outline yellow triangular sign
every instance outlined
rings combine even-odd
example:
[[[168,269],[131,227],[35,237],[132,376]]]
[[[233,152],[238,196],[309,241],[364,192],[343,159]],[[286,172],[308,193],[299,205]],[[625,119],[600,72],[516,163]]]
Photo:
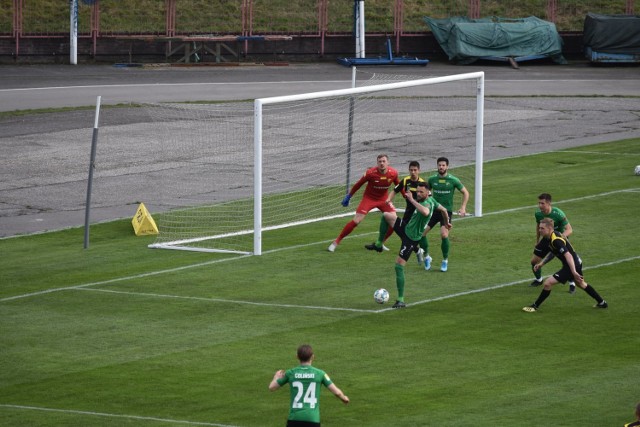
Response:
[[[135,215],[132,220],[132,223],[136,236],[145,235],[151,235],[159,233],[157,226],[155,222],[145,206],[144,203],[140,203],[139,207]]]

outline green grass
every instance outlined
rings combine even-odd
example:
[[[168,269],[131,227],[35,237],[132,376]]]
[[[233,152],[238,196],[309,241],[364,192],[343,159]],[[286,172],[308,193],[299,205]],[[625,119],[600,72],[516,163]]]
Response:
[[[178,33],[195,34],[240,34],[243,29],[242,21],[243,13],[241,0],[218,1],[194,0],[176,2],[175,29]],[[165,2],[156,0],[138,0],[134,2],[125,2],[118,0],[100,0],[100,34],[166,34]],[[251,11],[253,18],[251,29],[256,33],[276,33],[297,34],[318,32],[318,2],[314,0],[299,0],[295,2],[280,0],[253,0]],[[69,3],[55,0],[24,0],[22,32],[29,35],[63,33],[69,31]],[[403,31],[408,32],[426,32],[430,30],[423,20],[424,16],[442,18],[469,14],[468,1],[420,0],[404,0],[403,5]],[[604,14],[625,14],[627,0],[560,0],[557,5],[556,24],[559,31],[582,31],[585,15],[589,12]],[[482,0],[480,4],[481,17],[498,16],[508,18],[522,18],[533,15],[546,20],[546,2],[529,0],[525,1],[510,1]],[[395,3],[388,0],[366,0],[366,17],[367,31],[392,34],[394,30],[394,11]],[[327,5],[328,14],[327,31],[331,33],[353,32],[353,1],[329,1]],[[13,8],[10,0],[5,0],[0,11],[0,33],[12,34]],[[79,0],[79,34],[90,34],[92,7]]]
[[[353,401],[346,407],[324,390],[322,400],[323,426],[602,426],[629,423],[638,397],[640,322],[637,315],[639,255],[637,214],[640,209],[640,177],[633,176],[633,167],[640,162],[640,138],[486,163],[484,217],[455,220],[449,273],[425,272],[411,259],[407,267],[406,310],[390,311],[372,301],[373,290],[385,286],[395,297],[394,262],[399,241],[391,239],[392,251],[379,254],[365,251],[362,246],[374,239],[380,216],[372,213],[332,255],[325,250],[346,219],[270,232],[263,256],[247,257],[146,249],[153,237],[134,237],[129,220],[93,225],[89,250],[82,249],[82,228],[0,240],[0,424],[40,426],[180,426],[187,422],[207,425],[282,426],[287,415],[288,391],[267,392],[274,370],[295,365],[295,348],[304,341],[315,346],[317,366],[325,369]],[[571,297],[560,284],[538,312],[530,315],[519,310],[534,301],[540,289],[528,287],[534,232],[533,213],[537,195],[545,191],[553,194],[555,204],[567,213],[575,230],[571,240],[584,260],[586,279],[611,303],[608,310],[592,310],[593,301],[582,291]],[[437,235],[429,235],[436,267],[440,260]],[[543,272],[550,275],[558,265],[554,260]]]

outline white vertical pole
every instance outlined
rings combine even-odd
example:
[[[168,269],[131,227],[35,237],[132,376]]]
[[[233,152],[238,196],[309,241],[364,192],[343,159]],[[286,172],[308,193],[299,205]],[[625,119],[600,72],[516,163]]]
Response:
[[[349,193],[351,185],[350,183],[351,169],[351,165],[352,143],[353,139],[354,119],[355,97],[351,96],[349,100],[349,107],[347,143],[346,173],[345,186],[345,194]],[[356,88],[356,67],[352,65],[352,88]]]
[[[78,13],[78,0],[70,0],[70,65],[77,65],[77,35]]]
[[[93,174],[95,167],[96,150],[98,138],[98,130],[99,116],[101,100],[101,96],[97,96],[96,108],[94,125],[90,157],[89,171],[88,176],[87,191],[85,211],[84,249],[89,248],[89,234],[90,212],[92,188]]]
[[[260,99],[254,100],[254,249],[253,251],[254,255],[261,255],[261,251],[262,235],[261,231],[262,221],[262,103]]]
[[[355,88],[356,86],[356,80],[357,70],[356,66],[352,66],[351,68],[352,72],[352,86],[350,87]]]
[[[365,58],[365,21],[364,0],[358,0],[358,8],[356,24],[357,25],[356,32],[356,58]]]
[[[475,210],[474,214],[477,218],[482,216],[482,200],[483,178],[483,132],[484,110],[484,72],[481,72],[481,76],[477,78],[477,95],[476,118],[476,157],[475,180],[475,189],[474,204]]]

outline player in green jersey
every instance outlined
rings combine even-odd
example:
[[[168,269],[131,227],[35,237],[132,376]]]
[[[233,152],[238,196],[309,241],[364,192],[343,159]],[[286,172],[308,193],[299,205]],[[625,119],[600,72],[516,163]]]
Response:
[[[545,242],[549,249],[547,254],[539,263],[534,266],[534,271],[539,269],[553,258],[556,257],[562,262],[562,268],[551,276],[546,278],[543,283],[543,289],[539,296],[533,304],[529,306],[523,307],[523,311],[532,313],[537,311],[541,305],[551,293],[552,287],[558,283],[566,283],[569,279],[573,279],[586,293],[596,301],[595,308],[607,309],[608,304],[591,285],[586,282],[583,276],[583,266],[582,261],[567,238],[559,232],[554,230],[554,221],[550,218],[545,218],[540,221],[538,228],[542,237],[541,241]]]
[[[547,243],[542,241],[539,229],[540,221],[545,218],[551,218],[554,223],[554,229],[567,238],[572,234],[572,227],[563,211],[551,205],[552,197],[549,193],[543,193],[538,196],[538,209],[534,212],[536,223],[536,243],[531,261],[531,266],[534,273],[535,279],[529,286],[538,286],[542,284],[542,273],[541,269],[534,270],[534,266],[540,262],[549,252],[549,247]],[[569,293],[575,294],[575,284],[573,280],[569,280]]]
[[[462,200],[458,214],[463,218],[466,214],[466,206],[469,199],[469,193],[459,179],[448,172],[449,166],[449,160],[445,157],[439,157],[437,160],[438,173],[428,178],[427,181],[432,192],[432,197],[447,209],[449,219],[451,218],[453,209],[454,199],[454,193],[456,189],[462,194]],[[438,223],[440,223],[441,247],[443,258],[441,265],[440,270],[444,272],[448,271],[448,261],[450,248],[449,231],[447,224],[442,215],[435,213],[430,220],[424,234],[425,238],[421,240],[420,244],[424,252],[424,264],[425,270],[430,270],[432,259],[429,253],[429,246],[425,235]]]
[[[392,227],[401,239],[401,247],[395,262],[396,282],[398,297],[392,308],[402,308],[406,307],[404,300],[405,277],[404,268],[412,252],[416,250],[432,215],[434,211],[440,212],[446,222],[449,230],[452,227],[446,209],[433,198],[429,196],[429,191],[428,184],[424,182],[419,182],[416,187],[416,198],[414,199],[411,191],[407,192],[405,196],[408,203],[412,205],[415,209],[408,221],[398,218],[396,212],[386,212],[383,214],[386,222],[381,224],[378,239],[375,244],[378,252],[382,251],[382,240],[386,234],[388,227]]]
[[[312,366],[313,361],[315,357],[311,345],[304,344],[297,348],[297,355],[300,365],[286,371],[278,369],[269,385],[269,390],[274,391],[286,384],[290,383],[290,409],[287,423],[287,427],[320,427],[320,395],[321,385],[323,385],[344,403],[348,404],[350,400],[331,380],[325,372]]]

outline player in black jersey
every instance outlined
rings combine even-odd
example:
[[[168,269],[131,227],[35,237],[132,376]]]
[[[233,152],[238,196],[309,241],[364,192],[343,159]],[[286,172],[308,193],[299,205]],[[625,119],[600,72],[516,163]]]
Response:
[[[593,307],[600,308],[607,308],[608,304],[591,285],[587,284],[582,274],[582,261],[569,241],[560,233],[554,230],[554,221],[550,218],[543,218],[539,224],[539,229],[541,237],[548,243],[550,252],[539,263],[534,266],[534,270],[539,269],[554,257],[557,257],[562,263],[562,268],[551,276],[546,278],[543,283],[543,288],[537,300],[531,305],[521,309],[526,312],[536,312],[540,306],[550,294],[553,286],[558,283],[565,283],[573,278],[574,282],[598,303]]]

